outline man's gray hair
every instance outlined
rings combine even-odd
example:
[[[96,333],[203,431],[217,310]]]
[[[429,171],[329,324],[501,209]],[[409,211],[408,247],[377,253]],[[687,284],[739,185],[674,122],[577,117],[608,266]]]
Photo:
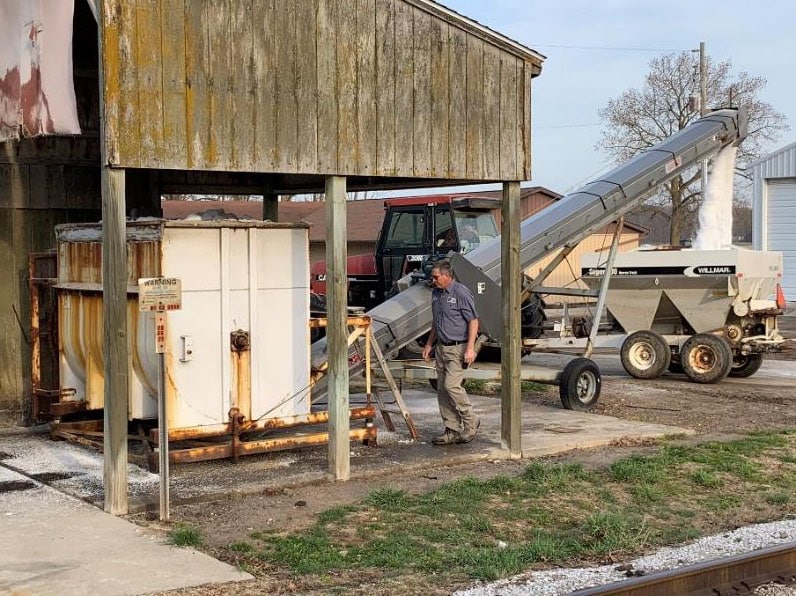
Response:
[[[446,259],[435,262],[431,270],[435,269],[439,271],[440,273],[444,273],[453,278],[453,273],[451,263],[449,260]]]

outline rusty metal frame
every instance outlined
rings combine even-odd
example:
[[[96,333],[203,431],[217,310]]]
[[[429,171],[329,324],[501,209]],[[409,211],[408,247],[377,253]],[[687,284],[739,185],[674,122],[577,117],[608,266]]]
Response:
[[[229,411],[227,423],[171,429],[168,433],[170,463],[183,463],[216,459],[237,458],[246,455],[280,451],[324,444],[328,442],[328,432],[310,432],[303,434],[284,432],[293,429],[310,428],[328,423],[329,417],[328,411],[317,411],[304,415],[246,420],[236,406]],[[376,445],[377,429],[373,422],[377,412],[371,397],[370,349],[371,345],[370,316],[353,316],[348,319],[350,330],[348,341],[349,346],[364,340],[366,347],[364,358],[366,363],[367,402],[364,407],[350,408],[350,420],[364,421],[364,427],[350,429],[350,440]],[[103,420],[61,423],[57,420],[51,424],[51,438],[65,440],[103,451]],[[129,454],[128,460],[156,471],[158,464],[158,427],[129,438],[144,445],[144,455]],[[86,402],[58,401],[63,397],[74,395],[74,388],[49,391],[38,389],[40,395],[47,394],[57,401],[49,407],[56,418],[64,414],[85,410]],[[326,327],[326,319],[310,319],[310,327]],[[271,433],[269,437],[260,436]]]
[[[42,260],[54,258],[55,252],[44,252],[32,253],[28,254],[28,280],[30,320],[31,376],[32,402],[31,407],[31,422],[42,422],[51,420],[64,414],[85,409],[85,404],[82,409],[62,400],[75,395],[75,388],[42,389],[41,347],[40,288],[45,287],[51,287],[56,283],[57,278],[37,277],[37,263]],[[57,302],[54,306],[57,313]]]
[[[300,435],[281,433],[277,431],[307,427],[328,423],[328,412],[324,411],[300,416],[267,419],[246,423],[236,408],[231,408],[229,424],[209,427],[193,427],[169,430],[169,463],[180,463],[229,458],[236,460],[239,456],[294,449],[328,443],[328,432],[322,432]],[[376,441],[376,428],[372,421],[376,414],[375,407],[369,406],[350,410],[350,420],[365,420],[365,427],[350,430],[350,439],[372,444]],[[157,452],[149,454],[149,466],[153,471],[157,466]],[[157,428],[150,431],[150,442],[157,448],[158,442]],[[262,439],[257,434],[272,432],[279,435]],[[220,437],[225,437],[224,442],[213,441]]]

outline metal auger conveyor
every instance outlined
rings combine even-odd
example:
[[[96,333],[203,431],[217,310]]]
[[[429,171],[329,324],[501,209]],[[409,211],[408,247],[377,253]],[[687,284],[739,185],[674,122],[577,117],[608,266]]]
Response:
[[[651,190],[673,178],[690,166],[717,153],[724,146],[741,143],[746,134],[746,113],[741,109],[722,109],[700,119],[657,145],[646,150],[600,178],[585,185],[554,204],[522,222],[521,226],[520,253],[521,268],[525,268],[550,252],[566,246],[574,246],[597,230],[612,222],[641,202]],[[416,284],[366,313],[372,318],[373,336],[385,354],[392,354],[430,329],[431,322],[430,289],[424,284]],[[456,255],[453,264],[458,276],[467,267],[499,284],[501,279],[501,244],[499,236],[465,255]],[[312,366],[319,370],[326,361],[327,345],[325,337],[312,345]]]

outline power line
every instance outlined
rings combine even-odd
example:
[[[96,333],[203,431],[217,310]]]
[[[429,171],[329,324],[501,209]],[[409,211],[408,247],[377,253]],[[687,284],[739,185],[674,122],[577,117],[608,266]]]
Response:
[[[593,46],[561,45],[550,45],[529,43],[529,45],[534,48],[548,48],[569,49],[573,49],[595,51],[627,51],[650,52],[660,53],[679,52],[690,51],[687,49],[675,49],[653,48],[623,47]]]
[[[600,126],[600,123],[586,123],[582,124],[560,125],[545,126],[541,126],[533,127],[537,130],[548,129],[557,129],[572,128],[589,127]]]

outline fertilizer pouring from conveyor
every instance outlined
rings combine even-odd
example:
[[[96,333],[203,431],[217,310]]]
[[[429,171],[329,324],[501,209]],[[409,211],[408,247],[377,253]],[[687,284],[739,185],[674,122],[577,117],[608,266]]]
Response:
[[[520,265],[523,269],[556,249],[574,245],[627,212],[642,201],[649,191],[673,178],[687,168],[713,155],[725,146],[739,144],[746,136],[747,120],[744,109],[722,109],[705,116],[657,145],[637,155],[598,180],[589,183],[569,194],[552,206],[523,221],[520,232]],[[372,319],[373,336],[386,354],[394,354],[402,347],[428,331],[431,323],[430,290],[425,284],[416,284],[367,312]],[[494,290],[501,281],[501,244],[499,235],[465,255],[454,255],[452,260],[456,276],[471,288],[482,282],[491,287],[491,291],[475,292],[479,312],[500,312],[500,294]],[[325,369],[327,344],[324,338],[312,344],[312,366],[317,370]],[[484,327],[492,339],[499,339],[501,329],[498,323],[487,323]]]

